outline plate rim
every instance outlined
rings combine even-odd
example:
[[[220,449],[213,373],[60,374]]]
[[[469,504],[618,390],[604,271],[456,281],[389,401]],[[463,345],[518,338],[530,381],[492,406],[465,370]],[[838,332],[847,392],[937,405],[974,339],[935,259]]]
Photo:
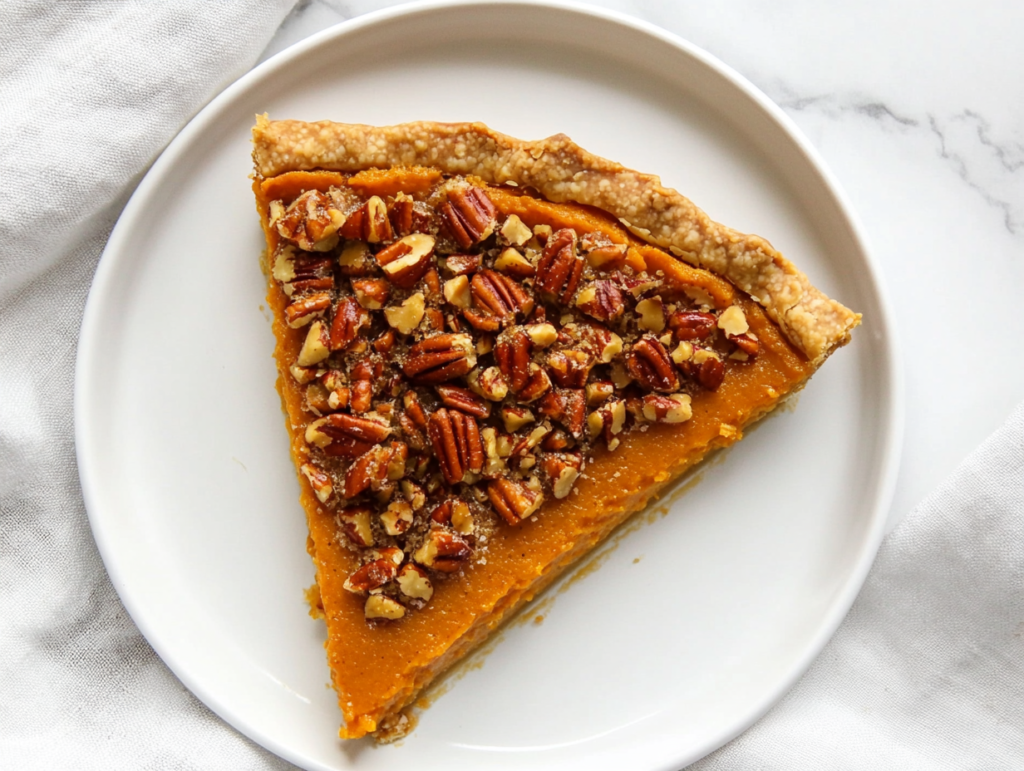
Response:
[[[101,309],[117,278],[115,259],[138,217],[143,214],[164,177],[174,169],[174,163],[241,93],[328,41],[359,34],[361,30],[404,16],[449,12],[453,9],[472,7],[491,10],[513,7],[576,13],[643,33],[671,46],[728,81],[783,131],[832,195],[866,267],[868,282],[878,304],[877,324],[885,353],[886,377],[881,380],[889,414],[879,459],[874,466],[879,479],[875,499],[865,508],[871,517],[860,552],[815,632],[805,642],[805,652],[769,692],[724,730],[680,755],[664,768],[678,768],[704,757],[746,731],[787,694],[816,659],[840,626],[863,586],[885,533],[901,461],[905,424],[905,379],[892,306],[876,257],[844,189],[810,141],[780,107],[732,67],[682,37],[640,18],[573,0],[424,0],[370,12],[336,24],[297,42],[260,63],[211,98],[171,140],[148,169],[122,211],[102,253],[87,296],[76,354],[73,407],[76,457],[84,503],[94,539],[108,575],[124,607],[148,643],[178,679],[213,712],[239,732],[280,757],[308,769],[331,768],[250,725],[213,694],[160,641],[149,634],[148,611],[135,598],[114,557],[116,550],[98,514],[99,473],[89,455],[91,424],[90,412],[96,375],[91,365],[96,359]]]

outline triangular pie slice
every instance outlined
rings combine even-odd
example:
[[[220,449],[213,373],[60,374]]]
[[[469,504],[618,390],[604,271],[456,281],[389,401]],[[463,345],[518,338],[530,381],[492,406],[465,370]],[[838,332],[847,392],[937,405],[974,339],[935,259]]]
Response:
[[[308,548],[316,567],[315,611],[326,619],[328,661],[344,719],[341,737],[394,737],[409,727],[402,710],[428,684],[707,452],[739,440],[744,429],[801,387],[859,322],[860,316],[825,296],[767,242],[717,224],[658,179],[591,155],[563,136],[525,143],[478,124],[417,123],[388,127],[269,120],[261,115],[254,130],[255,195],[267,242],[266,262],[281,394],[310,532]]]

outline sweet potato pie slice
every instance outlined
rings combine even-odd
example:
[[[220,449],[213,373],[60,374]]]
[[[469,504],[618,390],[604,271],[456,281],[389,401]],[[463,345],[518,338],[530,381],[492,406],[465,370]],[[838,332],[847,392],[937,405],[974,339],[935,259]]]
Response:
[[[562,135],[538,142],[521,142],[477,124],[417,123],[386,127],[270,120],[261,115],[254,129],[254,192],[267,243],[265,261],[281,392],[317,576],[314,610],[326,620],[328,661],[344,719],[341,737],[395,737],[409,727],[402,710],[429,683],[659,491],[713,449],[737,442],[745,428],[799,388],[836,348],[845,344],[861,317],[821,293],[765,240],[722,227],[657,179],[589,154]]]

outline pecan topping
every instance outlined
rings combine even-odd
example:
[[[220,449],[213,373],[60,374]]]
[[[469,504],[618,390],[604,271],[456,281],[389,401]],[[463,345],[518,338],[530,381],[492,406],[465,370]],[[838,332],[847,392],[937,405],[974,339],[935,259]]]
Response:
[[[501,319],[485,311],[470,309],[463,310],[463,316],[470,325],[475,329],[482,332],[494,332],[499,330],[501,326]]]
[[[532,311],[534,304],[533,300],[522,288],[518,282],[496,271],[484,269],[474,275],[471,284],[473,300],[477,306],[484,309],[504,322],[508,322],[519,312],[525,317]]]
[[[488,418],[491,413],[491,406],[487,401],[468,389],[447,385],[440,385],[435,388],[443,403],[448,407],[459,410],[467,414],[480,418]]]
[[[483,465],[484,453],[477,423],[474,417],[462,413],[441,408],[431,415],[428,422],[428,434],[444,477],[448,484],[455,484],[463,480],[467,472],[480,473]]]
[[[475,349],[471,338],[464,334],[441,334],[424,340],[411,347],[403,367],[405,375],[416,382],[424,384],[438,384],[466,374],[472,369],[476,362]]]
[[[369,310],[377,310],[383,307],[390,298],[391,291],[387,281],[377,278],[352,278],[350,282],[355,296],[360,306]]]
[[[578,286],[586,261],[576,253],[576,232],[568,227],[554,233],[545,246],[536,270],[536,285],[538,290],[544,294],[553,296],[563,304],[569,304]]]
[[[591,355],[583,351],[577,350],[566,350],[553,352],[548,356],[547,363],[554,381],[563,388],[582,388],[586,383],[595,361]]]
[[[759,351],[759,341],[749,333],[736,335],[729,338],[741,351],[751,358],[756,357]]]
[[[643,389],[650,391],[672,392],[678,390],[680,385],[678,376],[672,361],[662,344],[653,336],[645,336],[635,343],[626,358],[627,371]]]
[[[454,188],[448,191],[448,200],[440,205],[439,211],[451,235],[461,248],[467,249],[490,236],[494,231],[497,221],[497,209],[484,191],[479,188],[467,186],[462,188]]]
[[[546,370],[535,363],[530,363],[528,375],[526,382],[516,395],[518,400],[523,403],[530,403],[536,400],[545,394],[551,387],[551,381]]]
[[[551,482],[553,495],[557,500],[567,497],[579,475],[582,464],[582,457],[575,453],[553,453],[546,456],[542,465],[542,469]]]
[[[350,214],[339,232],[341,236],[348,239],[359,240],[369,243],[378,243],[390,241],[394,236],[385,203],[379,196],[372,196],[367,202]]]
[[[366,547],[374,546],[374,539],[371,526],[371,516],[373,512],[369,506],[350,506],[339,512],[338,521],[346,534],[357,546]]]
[[[403,442],[393,442],[387,447],[380,445],[375,446],[355,460],[345,476],[345,496],[350,499],[368,489],[379,490],[386,481],[397,481],[404,475],[406,459],[408,455],[408,448]]]
[[[329,293],[324,292],[311,295],[295,300],[285,308],[285,318],[289,326],[293,328],[298,328],[307,324],[324,314],[331,304],[331,297]]]
[[[444,264],[453,275],[465,275],[474,273],[480,268],[481,262],[481,256],[478,254],[452,254],[447,257]]]
[[[497,512],[505,519],[507,523],[514,526],[535,513],[543,501],[543,496],[540,492],[529,487],[525,484],[511,479],[500,478],[490,482],[487,489],[488,497]]]
[[[692,414],[691,405],[691,396],[684,394],[673,394],[669,395],[653,394],[648,394],[643,397],[642,404],[642,414],[648,421],[672,424],[685,422],[691,418]]]
[[[370,315],[354,298],[344,298],[339,304],[331,325],[330,340],[330,350],[334,351],[343,350],[353,343],[359,336],[361,330],[370,324]]]

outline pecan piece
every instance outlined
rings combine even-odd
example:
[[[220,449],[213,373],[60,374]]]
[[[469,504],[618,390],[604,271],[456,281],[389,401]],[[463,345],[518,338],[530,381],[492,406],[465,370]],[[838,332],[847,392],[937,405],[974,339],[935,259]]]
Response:
[[[715,328],[717,323],[716,317],[709,313],[690,311],[682,311],[671,314],[668,320],[668,325],[678,341],[685,341],[703,339],[707,338]]]
[[[465,334],[441,334],[421,341],[410,347],[403,369],[404,374],[415,382],[425,384],[438,384],[466,374],[474,367],[476,362],[475,347],[471,338]]]
[[[575,324],[576,335],[583,346],[592,352],[600,363],[609,363],[623,351],[623,341],[619,336],[601,325],[587,322]]]
[[[303,255],[294,259],[291,263],[292,276],[283,287],[286,295],[300,294],[309,291],[323,291],[333,289],[335,284],[333,274],[332,261],[328,258],[310,255]]]
[[[344,589],[357,594],[365,594],[383,586],[395,578],[397,574],[397,568],[391,560],[382,558],[370,562],[364,565],[352,574],[344,583]]]
[[[356,299],[360,306],[369,310],[376,310],[382,308],[390,298],[391,291],[388,282],[379,278],[352,278],[350,282]]]
[[[308,463],[302,465],[300,470],[310,484],[320,502],[323,503],[327,501],[333,490],[332,480],[328,474],[318,467]]]
[[[374,619],[397,620],[405,616],[406,610],[404,606],[394,599],[383,594],[371,594],[367,599],[364,608],[364,615],[366,619]]]
[[[429,226],[430,216],[422,209],[422,205],[418,206],[413,198],[400,191],[388,207],[388,216],[394,234],[400,237],[417,232],[426,232]]]
[[[393,442],[387,447],[380,445],[375,446],[359,457],[347,471],[345,479],[345,497],[351,498],[368,489],[378,490],[388,481],[394,482],[401,478],[405,471],[405,462],[408,456],[408,448],[403,442]]]
[[[470,325],[475,329],[482,332],[494,332],[499,330],[501,326],[501,319],[493,315],[488,312],[471,309],[467,309],[463,311],[463,316]]]
[[[553,453],[546,455],[540,466],[551,482],[553,495],[557,500],[567,497],[579,475],[582,464],[582,456],[577,453]]]
[[[483,465],[484,452],[476,420],[472,416],[442,408],[431,414],[428,423],[428,433],[444,477],[448,484],[455,484],[463,480],[467,472],[480,473]]]
[[[408,563],[398,573],[397,580],[401,593],[409,598],[429,601],[433,593],[433,587],[425,571],[417,565]]]
[[[577,350],[566,350],[553,352],[547,357],[547,363],[554,381],[563,388],[582,388],[586,383],[595,362],[594,358],[585,351]]]
[[[741,351],[750,358],[756,357],[759,352],[759,341],[749,333],[736,335],[729,338],[737,347]]]
[[[435,527],[428,532],[426,538],[420,547],[413,555],[413,559],[418,563],[424,566],[441,572],[450,573],[456,572],[472,555],[472,549],[466,541],[458,534],[444,528]]]
[[[625,310],[625,301],[622,291],[611,280],[596,280],[585,286],[580,291],[576,300],[576,305],[581,311],[598,320],[604,322],[614,321],[621,317]]]
[[[542,293],[554,297],[564,305],[569,304],[577,288],[586,262],[577,252],[576,232],[570,228],[563,228],[552,235],[545,246],[541,257],[536,268],[536,287]]]
[[[345,349],[357,339],[361,330],[369,325],[371,320],[368,311],[362,307],[355,298],[343,298],[338,305],[331,325],[330,340],[330,351],[336,351]]]
[[[649,391],[672,392],[678,390],[680,385],[678,376],[671,359],[662,344],[652,336],[645,336],[635,343],[626,358],[627,370],[642,388]]]
[[[339,512],[338,519],[342,529],[349,538],[357,545],[363,547],[369,547],[375,544],[371,525],[371,517],[373,510],[368,506],[350,506]]]
[[[384,421],[371,418],[357,416],[344,413],[334,413],[326,417],[319,430],[336,441],[343,441],[348,439],[372,445],[380,443],[390,435],[391,429]]]
[[[329,293],[324,292],[306,296],[291,302],[285,309],[285,318],[290,328],[299,328],[311,322],[324,314],[331,304],[331,297]]]
[[[310,367],[328,358],[331,350],[330,345],[331,337],[325,322],[321,320],[316,320],[311,323],[296,362],[301,367]]]
[[[484,240],[492,234],[497,224],[497,209],[484,191],[478,187],[466,187],[449,189],[447,199],[439,207],[440,213],[451,235],[461,248],[468,249],[477,243]]]
[[[394,235],[388,216],[387,208],[383,200],[378,196],[372,196],[365,203],[350,214],[339,232],[341,236],[348,239],[359,240],[369,243],[378,243],[390,241]]]
[[[496,511],[505,519],[507,523],[514,526],[535,513],[543,501],[542,493],[520,482],[511,479],[499,478],[490,482],[487,489],[487,495]]]
[[[564,425],[573,437],[577,438],[581,437],[586,417],[586,398],[582,388],[568,388],[554,390],[546,394],[540,401],[537,406],[539,413]]]
[[[403,398],[406,413],[417,427],[424,429],[427,427],[427,418],[417,395],[415,391],[407,391]]]
[[[491,406],[485,399],[468,389],[449,385],[441,385],[434,387],[445,406],[456,409],[478,418],[488,418],[491,413]]]
[[[535,401],[549,391],[551,387],[551,381],[546,370],[535,363],[530,362],[528,376],[526,382],[516,395],[517,400],[523,403],[529,403]]]
[[[447,257],[445,261],[446,268],[454,275],[467,275],[475,272],[480,268],[481,262],[481,255],[477,254],[452,254]]]
[[[724,366],[721,360],[716,357],[709,357],[700,362],[696,375],[698,382],[706,389],[712,391],[716,391],[721,385],[724,380]]]
[[[519,392],[525,385],[530,376],[530,359],[532,351],[532,342],[527,332],[521,328],[514,328],[503,333],[499,338],[494,349],[494,356],[500,371],[508,380],[513,393]]]
[[[328,251],[338,243],[338,231],[346,221],[345,215],[336,207],[330,197],[314,188],[303,193],[290,204],[286,211],[280,201],[273,202],[270,207],[270,221],[281,237],[293,242],[305,251]]]
[[[669,395],[653,394],[646,394],[642,400],[642,414],[648,421],[669,424],[675,424],[685,422],[692,417],[691,398],[688,394],[673,394]]]
[[[535,305],[533,300],[514,279],[493,270],[485,269],[475,274],[471,282],[472,295],[475,305],[507,323],[519,313],[527,317]]]
[[[376,255],[376,260],[390,281],[397,286],[404,288],[410,288],[425,275],[431,266],[435,240],[433,236],[422,234],[411,234],[400,239],[380,250]]]

